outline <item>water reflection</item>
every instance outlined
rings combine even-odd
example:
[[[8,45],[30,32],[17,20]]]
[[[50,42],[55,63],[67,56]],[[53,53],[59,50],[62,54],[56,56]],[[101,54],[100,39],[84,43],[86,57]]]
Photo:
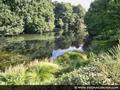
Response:
[[[52,57],[54,59],[58,56],[66,52],[67,51],[78,50],[82,51],[82,46],[81,44],[83,43],[84,33],[79,31],[73,32],[75,31],[64,32],[64,30],[60,30],[60,31],[48,33],[42,34],[41,35],[37,34],[23,35],[11,37],[0,38],[0,63],[4,62],[5,59],[6,63],[8,60],[10,64],[12,63],[10,59],[13,54],[15,55],[15,54],[19,55],[23,55],[29,58],[29,60],[32,60],[36,58],[39,59],[50,58]],[[17,57],[15,59],[15,56],[13,61],[19,63],[19,60],[22,60]],[[24,62],[24,57],[23,60]]]
[[[67,49],[63,49],[53,50],[52,54],[52,58],[50,59],[54,59],[53,60],[57,58],[59,56],[63,54],[68,51],[78,50],[79,51],[83,51],[83,47],[82,49],[83,45],[82,43],[79,48],[74,47],[76,46],[71,46]]]

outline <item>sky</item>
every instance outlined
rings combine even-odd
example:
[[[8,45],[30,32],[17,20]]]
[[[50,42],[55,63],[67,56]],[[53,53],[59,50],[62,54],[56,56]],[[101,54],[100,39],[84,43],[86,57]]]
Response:
[[[64,2],[68,2],[72,4],[72,5],[76,5],[81,4],[86,10],[87,11],[89,9],[91,2],[95,1],[93,0],[51,0],[53,1]]]

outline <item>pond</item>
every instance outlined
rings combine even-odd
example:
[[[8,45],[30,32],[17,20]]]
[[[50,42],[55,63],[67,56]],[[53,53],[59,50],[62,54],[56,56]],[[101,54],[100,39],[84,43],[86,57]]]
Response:
[[[71,31],[67,32],[64,32],[64,30],[62,30],[58,32],[52,32],[41,34],[28,34],[16,36],[0,38],[0,69],[4,69],[3,68],[12,64],[12,65],[25,62],[30,62],[32,60],[37,59],[41,60],[45,58],[51,58],[49,59],[53,60],[58,57],[58,56],[63,54],[68,51],[79,50],[79,51],[83,51],[82,48],[83,40],[84,36],[83,33],[79,32],[75,32]]]

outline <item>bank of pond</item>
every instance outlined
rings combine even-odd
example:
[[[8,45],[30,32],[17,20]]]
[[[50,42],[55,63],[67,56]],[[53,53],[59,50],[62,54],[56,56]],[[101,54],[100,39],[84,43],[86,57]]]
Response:
[[[120,84],[119,80],[120,70],[119,72],[120,61],[119,56],[120,58],[120,47],[118,44],[118,47],[114,47],[114,49],[110,49],[111,53],[116,53],[111,55],[108,53],[100,53],[99,55],[95,55],[95,54],[91,52],[91,53],[86,52],[74,51],[67,52],[64,54],[55,59],[54,61],[50,62],[49,63],[49,59],[44,59],[41,61],[40,61],[37,59],[34,60],[27,64],[24,63],[13,66],[12,65],[5,69],[5,71],[1,71],[0,76],[0,84],[3,85],[118,85]]]
[[[77,50],[82,51],[82,45],[80,44],[83,44],[84,33],[79,32],[79,31],[75,33],[76,32],[71,31],[69,32],[65,32],[62,30],[58,32],[45,33],[43,34],[29,34],[21,35],[17,36],[7,37],[0,38],[0,69],[2,70],[6,67],[11,66],[9,65],[14,65],[19,64],[25,62],[26,64],[35,59],[39,59],[40,60],[46,58],[51,58],[51,60],[55,59],[58,56],[68,51],[70,51]]]
[[[119,42],[120,34],[120,0],[96,0],[91,3],[90,7],[86,13],[85,10],[80,4],[76,6],[69,3],[60,2],[48,0],[23,0],[6,0],[2,0],[0,6],[1,10],[0,17],[0,85],[120,85],[120,46]]]
[[[120,49],[119,40],[92,40],[90,44],[87,40],[83,40],[85,35],[86,34],[84,34],[80,32],[71,32],[73,31],[67,32],[60,31],[56,33],[54,32],[38,35],[40,34],[32,34],[24,35],[9,37],[5,37],[0,39],[0,70],[1,68],[0,77],[0,85],[120,85],[119,78],[120,73],[119,69],[120,63],[119,59],[120,55]],[[84,42],[84,46],[82,45]]]

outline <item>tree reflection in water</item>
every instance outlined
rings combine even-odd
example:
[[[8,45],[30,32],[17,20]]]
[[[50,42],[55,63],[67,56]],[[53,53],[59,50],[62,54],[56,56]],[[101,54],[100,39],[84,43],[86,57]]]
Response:
[[[17,36],[9,37],[5,37],[0,39],[0,63],[4,62],[3,60],[9,61],[10,64],[11,59],[10,61],[11,56],[9,56],[9,54],[18,54],[23,55],[27,57],[29,57],[30,60],[34,60],[35,58],[39,59],[50,58],[52,57],[54,59],[58,56],[62,54],[67,51],[78,50],[82,51],[82,47],[81,45],[83,44],[84,32],[78,31],[75,32],[71,30],[69,32],[65,32],[65,30],[60,30],[60,31],[48,33],[42,34],[41,35],[37,34],[30,34]],[[5,54],[7,54],[8,56],[6,58]],[[17,59],[17,64],[19,60],[20,59]],[[1,53],[1,52],[5,52],[6,53]],[[15,57],[14,59],[16,60]],[[24,57],[23,60],[24,62]]]

